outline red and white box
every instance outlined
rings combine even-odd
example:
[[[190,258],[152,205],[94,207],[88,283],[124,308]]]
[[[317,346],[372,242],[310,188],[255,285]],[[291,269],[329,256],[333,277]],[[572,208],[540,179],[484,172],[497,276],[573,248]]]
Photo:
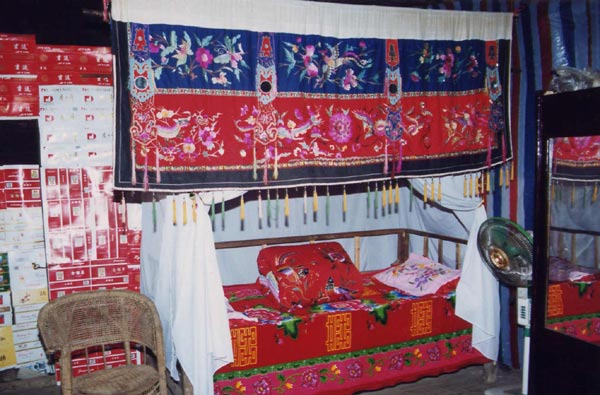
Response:
[[[90,280],[91,278],[91,270],[89,262],[78,264],[48,264],[48,281],[51,283],[57,283],[65,281]]]

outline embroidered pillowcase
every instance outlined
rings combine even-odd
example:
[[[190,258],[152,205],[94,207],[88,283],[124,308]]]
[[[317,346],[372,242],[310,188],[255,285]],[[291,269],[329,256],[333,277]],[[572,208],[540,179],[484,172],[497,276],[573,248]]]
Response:
[[[304,307],[321,303],[352,299],[360,296],[363,290],[362,277],[341,245],[336,242],[325,242],[290,246],[278,246],[266,247],[260,251],[257,260],[260,276],[258,281],[269,289],[274,298],[285,308]]]
[[[549,280],[553,282],[561,282],[565,281],[580,282],[594,281],[595,280],[600,279],[600,270],[594,268],[581,266],[573,264],[568,261],[556,256],[551,256],[549,259]]]
[[[433,294],[440,292],[446,292],[454,288],[460,276],[460,270],[451,269],[444,265],[417,254],[411,253],[408,259],[403,263],[389,268],[374,275],[374,279],[390,287],[395,288],[404,293],[415,296],[421,296]]]

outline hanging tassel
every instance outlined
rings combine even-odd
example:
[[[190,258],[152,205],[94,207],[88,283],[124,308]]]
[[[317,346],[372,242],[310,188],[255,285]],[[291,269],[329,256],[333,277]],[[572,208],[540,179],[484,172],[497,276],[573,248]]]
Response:
[[[156,180],[157,184],[160,184],[161,182],[160,160],[159,155],[159,150],[157,146],[155,151],[156,159],[155,157],[156,176]]]
[[[275,209],[275,214],[274,216],[276,229],[279,225],[279,194],[278,190],[276,190],[276,194]]]
[[[510,186],[510,169],[507,165],[505,168],[506,175],[505,176],[505,184],[507,188]]]
[[[343,187],[343,203],[342,207],[343,215],[343,222],[346,222],[347,204],[347,195],[345,185]]]
[[[388,141],[386,140],[384,147],[384,166],[383,173],[386,174],[387,174],[389,170],[388,167]]]
[[[256,180],[258,179],[257,168],[258,167],[256,155],[256,143],[254,143],[253,148],[253,179]]]
[[[215,206],[215,197],[213,192],[211,202],[211,224],[213,232],[215,231],[215,221],[216,217]]]
[[[390,214],[391,216],[392,211],[393,193],[393,188],[392,181],[390,181],[388,191],[388,214]]]
[[[399,204],[400,200],[399,187],[399,182],[396,182],[395,185],[395,193],[394,208],[394,212],[397,213],[399,212]]]
[[[442,188],[441,179],[438,178],[437,191],[437,201],[440,202],[442,201]]]
[[[471,173],[469,176],[469,197],[473,198],[473,178]]]
[[[245,213],[245,204],[243,194],[240,198],[240,230],[243,231],[244,231]]]
[[[307,192],[306,187],[304,187],[303,200],[303,214],[304,214],[303,219],[305,226],[307,223],[307,213],[308,207],[307,196]]]
[[[137,179],[135,163],[136,160],[135,155],[135,144],[132,144],[131,155],[131,182],[134,187],[137,183]]]
[[[225,215],[226,217],[225,203],[224,194],[222,194],[221,207],[221,228],[223,232],[225,229]]]
[[[491,167],[492,161],[492,142],[493,136],[491,132],[488,136],[487,143],[487,148],[486,165],[489,169]]]
[[[486,192],[489,194],[491,190],[491,178],[490,171],[488,171],[484,174],[486,174]]]
[[[277,143],[275,146],[274,153],[275,157],[274,158],[274,168],[273,179],[276,180],[278,179],[278,154]]]
[[[147,191],[149,190],[149,184],[148,165],[148,156],[146,153],[144,167],[143,184],[144,190]]]
[[[192,201],[192,218],[194,223],[197,223],[197,214],[198,206],[195,193],[191,195]]]
[[[595,182],[592,197],[592,203],[595,203],[597,199],[598,195],[598,184],[596,183]]]
[[[410,186],[410,191],[409,204],[409,212],[412,212],[413,202],[413,186],[411,181]]]
[[[152,214],[153,228],[153,232],[156,233],[157,229],[157,211],[156,204],[157,204],[155,195],[153,193],[152,196]]]
[[[290,212],[289,201],[289,197],[287,187],[285,191],[284,210],[284,216],[285,226],[288,227],[289,227],[289,216]]]
[[[388,167],[388,141],[386,140],[384,147],[384,166],[383,173],[386,174],[387,174],[389,170]]]
[[[267,227],[271,228],[271,207],[270,190],[267,190],[267,213],[266,211],[267,219]]]
[[[187,201],[184,196],[184,198],[182,200],[182,221],[184,226],[187,225]]]
[[[378,214],[379,198],[379,189],[377,183],[375,183],[375,187],[373,203],[373,218],[376,219],[378,218]]]
[[[427,203],[428,199],[428,190],[427,181],[425,178],[424,182],[423,191],[423,202],[426,203]]]
[[[499,174],[499,186],[502,187],[504,183],[503,181],[504,177],[504,173],[502,167],[498,168]]]
[[[435,201],[435,182],[433,178],[432,177],[430,188],[431,188],[430,195],[430,199],[431,201]]]
[[[467,198],[467,178],[465,174],[463,177],[463,197],[466,198]]]
[[[550,190],[551,195],[551,199],[554,201],[556,201],[556,192],[555,183],[552,183],[551,186],[551,192]]]
[[[401,171],[402,167],[402,163],[403,149],[402,141],[401,138],[398,142],[398,152],[399,152],[398,156],[398,160],[396,170],[396,172],[398,175]]]
[[[330,206],[330,199],[329,186],[327,186],[326,189],[326,212],[326,226],[329,226]]]
[[[172,197],[172,216],[173,226],[176,226],[177,224],[177,217],[176,200],[174,194]]]
[[[510,178],[512,182],[514,179],[514,170],[515,166],[514,165],[514,161],[511,161],[510,166],[511,172],[511,176]]]
[[[258,228],[261,229],[262,229],[263,210],[262,205],[262,194],[259,190],[258,195]]]
[[[317,218],[318,208],[318,200],[317,189],[315,185],[313,188],[313,222],[317,222],[318,216]]]
[[[382,202],[381,211],[381,215],[383,218],[386,214],[387,202],[387,194],[386,185],[384,181],[382,184],[382,195],[381,204]]]
[[[264,157],[263,176],[263,184],[266,185],[268,184],[268,152],[266,148],[265,149]]]
[[[371,185],[367,184],[367,189],[366,206],[367,210],[366,211],[366,217],[369,218],[370,218],[370,198],[371,200],[370,194],[371,196],[370,186]]]

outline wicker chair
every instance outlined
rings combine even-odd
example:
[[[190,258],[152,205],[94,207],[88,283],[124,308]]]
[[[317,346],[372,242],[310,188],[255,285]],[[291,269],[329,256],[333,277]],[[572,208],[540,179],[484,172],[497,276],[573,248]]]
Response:
[[[165,363],[162,329],[156,308],[150,299],[138,293],[121,290],[103,290],[76,293],[60,297],[50,302],[41,309],[38,319],[38,325],[42,340],[47,353],[55,357],[58,353],[60,367],[62,394],[91,395],[126,394],[167,394]],[[107,362],[111,353],[121,349],[125,353],[126,365],[111,367]],[[72,360],[76,358],[86,361],[100,361],[101,367],[97,365],[80,368],[73,372]],[[141,364],[132,363],[131,353],[139,350]]]

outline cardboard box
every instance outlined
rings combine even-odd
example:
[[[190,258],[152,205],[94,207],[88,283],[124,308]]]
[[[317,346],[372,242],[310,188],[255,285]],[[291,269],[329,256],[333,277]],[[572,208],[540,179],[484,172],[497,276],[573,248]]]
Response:
[[[23,364],[28,363],[42,359],[46,358],[46,355],[44,349],[40,347],[36,348],[28,349],[23,350],[15,351],[17,364]]]
[[[12,326],[0,326],[0,370],[2,370],[14,366],[17,362],[16,355],[14,347],[14,343],[12,330]]]
[[[0,307],[10,307],[12,304],[11,299],[11,295],[10,291],[6,291],[4,292],[0,292]]]
[[[13,323],[13,317],[12,308],[9,306],[2,306],[4,307],[0,307],[0,327],[5,326],[11,326]]]

